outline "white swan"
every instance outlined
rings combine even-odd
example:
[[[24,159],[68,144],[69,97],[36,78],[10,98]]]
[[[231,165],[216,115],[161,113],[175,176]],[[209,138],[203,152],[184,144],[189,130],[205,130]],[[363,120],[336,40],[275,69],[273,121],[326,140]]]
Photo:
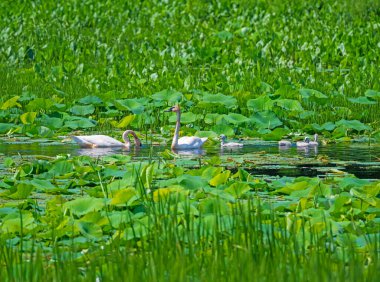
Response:
[[[141,141],[133,130],[126,130],[122,135],[122,137],[124,141],[124,143],[117,140],[111,137],[104,135],[99,135],[77,136],[72,136],[72,138],[75,142],[79,144],[79,146],[83,148],[114,147],[125,147],[129,148],[131,145],[128,135],[130,134],[134,137],[134,141],[137,148],[141,146]]]
[[[297,147],[309,147],[310,140],[309,137],[305,137],[304,141],[297,141],[296,144]]]
[[[221,143],[221,147],[243,147],[243,144],[235,142],[230,142],[226,143],[226,137],[227,139],[226,135],[222,134],[220,136]]]
[[[285,140],[280,140],[278,143],[279,146],[282,147],[290,147],[292,145],[291,141]]]
[[[201,148],[208,138],[201,138],[193,136],[190,137],[188,136],[183,137],[179,138],[180,122],[180,116],[181,114],[179,105],[177,103],[177,105],[170,108],[170,109],[166,110],[166,112],[176,112],[177,118],[175,130],[171,146],[171,149],[180,150],[198,149]]]
[[[318,134],[314,134],[314,140],[309,142],[309,146],[318,146],[319,145],[318,140]]]

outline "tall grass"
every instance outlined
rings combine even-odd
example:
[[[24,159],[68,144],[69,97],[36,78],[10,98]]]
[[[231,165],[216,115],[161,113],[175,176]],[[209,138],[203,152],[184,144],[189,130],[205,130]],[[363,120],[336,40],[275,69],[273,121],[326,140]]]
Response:
[[[209,2],[199,1],[186,2],[180,1],[134,1],[129,3],[90,0],[85,2],[67,1],[60,3],[53,1],[6,1],[0,4],[0,26],[5,27],[1,30],[0,57],[0,91],[5,94],[0,99],[19,94],[23,89],[34,92],[38,97],[49,98],[53,95],[61,96],[67,102],[91,94],[101,95],[113,90],[119,97],[139,97],[148,95],[167,88],[174,88],[185,93],[192,89],[199,89],[242,97],[239,102],[244,109],[246,100],[263,93],[262,82],[272,85],[272,91],[288,92],[290,86],[297,90],[302,87],[316,89],[329,95],[332,107],[349,107],[358,119],[368,122],[375,121],[380,106],[357,106],[347,102],[346,97],[362,96],[366,89],[380,89],[380,82],[377,68],[379,64],[378,45],[380,41],[377,18],[380,10],[379,1],[363,1],[359,4],[352,0],[337,1],[333,0],[313,2],[307,1],[213,1]],[[325,120],[334,120],[334,116],[324,109]]]
[[[65,248],[57,244],[48,250],[48,246],[33,246],[27,251],[21,249],[21,244],[14,248],[9,247],[5,239],[1,242],[0,253],[0,275],[3,281],[107,281],[123,280],[134,281],[140,280],[147,281],[375,281],[379,265],[377,249],[380,237],[374,241],[372,247],[364,252],[349,244],[342,246],[328,233],[323,234],[310,230],[308,224],[301,224],[299,230],[287,226],[285,217],[277,216],[275,212],[262,213],[260,207],[252,200],[236,205],[231,216],[227,216],[219,212],[208,214],[192,215],[190,207],[175,200],[161,199],[157,201],[149,200],[148,206],[149,220],[144,227],[134,229],[131,238],[126,238],[120,228],[120,234],[110,238],[99,247],[78,248],[75,244]]]

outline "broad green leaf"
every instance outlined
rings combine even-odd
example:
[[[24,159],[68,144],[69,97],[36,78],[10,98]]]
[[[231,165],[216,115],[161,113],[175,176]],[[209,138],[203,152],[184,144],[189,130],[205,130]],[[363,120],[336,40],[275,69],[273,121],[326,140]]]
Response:
[[[218,198],[206,198],[206,199],[200,202],[199,204],[199,208],[202,214],[206,215],[209,214],[214,218],[221,215],[228,214],[229,212],[229,208],[226,201],[224,199]]]
[[[211,128],[217,135],[223,134],[229,137],[230,137],[235,135],[235,132],[233,128],[227,125],[219,124],[215,125]]]
[[[51,129],[58,129],[62,127],[63,125],[63,121],[61,118],[51,117],[50,117],[46,115],[42,117],[40,123],[41,121],[41,125],[45,126]]]
[[[273,129],[283,124],[278,118],[274,112],[268,111],[264,111],[266,112],[255,112],[251,117],[251,122],[253,122],[258,129]]]
[[[302,98],[304,99],[319,100],[323,100],[328,99],[328,96],[319,91],[312,89],[300,89],[300,93]]]
[[[15,126],[15,124],[9,123],[0,123],[0,134],[6,133]]]
[[[181,123],[186,124],[190,123],[194,123],[196,121],[200,118],[200,116],[191,112],[186,112],[181,114]],[[169,119],[169,122],[176,122],[176,115],[171,115]]]
[[[369,197],[365,194],[358,191],[356,189],[352,188],[350,191],[351,194],[367,203],[371,205],[376,207],[377,203],[374,197]]]
[[[348,98],[348,99],[351,103],[367,105],[373,105],[377,104],[377,102],[373,100],[372,99],[367,97],[361,96],[362,97],[352,98]]]
[[[224,191],[229,193],[237,198],[239,198],[244,194],[251,190],[251,188],[248,184],[239,182],[236,182],[234,183],[224,190]]]
[[[16,187],[17,191],[9,196],[10,198],[15,199],[25,199],[30,195],[33,190],[33,185],[26,183],[19,183]]]
[[[15,232],[21,233],[21,231],[27,232],[36,226],[34,218],[32,213],[28,211],[21,211],[21,215],[20,212],[13,212],[9,214],[2,219],[2,223],[0,226],[0,230],[4,233],[17,233]]]
[[[167,89],[153,94],[151,97],[154,100],[161,101],[165,101],[169,104],[171,105],[181,101],[182,97],[182,93],[175,90]]]
[[[262,137],[264,140],[273,141],[277,141],[281,139],[282,139],[282,137],[290,133],[290,131],[289,129],[281,128],[275,128],[274,130],[269,133],[262,135]]]
[[[352,129],[358,131],[371,130],[371,127],[360,122],[361,121],[355,120],[345,120],[343,119],[337,122],[336,121],[336,126],[340,126],[348,129]]]
[[[215,113],[207,113],[205,117],[204,122],[207,124],[211,124],[209,125],[215,124],[222,119],[223,115],[222,115]]]
[[[214,94],[204,93],[202,99],[203,102],[206,103],[212,103],[221,104],[225,106],[227,108],[233,108],[237,106],[237,99],[232,96],[228,96],[220,93],[216,94]]]
[[[75,117],[71,117],[69,120],[65,121],[64,126],[65,127],[73,129],[84,128],[90,128],[96,126],[96,122],[93,120],[92,120],[85,118]]]
[[[209,182],[210,185],[213,186],[217,186],[226,183],[230,175],[231,171],[227,170],[223,172],[218,174],[212,178]]]
[[[283,109],[287,111],[301,112],[304,110],[299,101],[290,99],[276,99],[273,104],[276,106],[280,107]]]
[[[72,114],[82,116],[90,115],[90,114],[94,113],[95,109],[96,108],[92,105],[76,105],[72,107],[69,110]]]
[[[142,114],[145,108],[143,104],[136,99],[125,99],[123,100],[115,100],[114,103],[117,109],[120,110],[125,111],[129,111],[135,114]]]
[[[82,235],[91,239],[94,239],[101,238],[103,234],[102,230],[100,226],[96,224],[91,222],[81,221],[78,220],[77,222],[76,220],[77,226]]]
[[[101,105],[103,103],[102,99],[98,98],[100,97],[94,96],[86,96],[82,98],[78,101],[78,102],[82,104],[89,105],[89,104],[94,105]]]
[[[377,91],[368,89],[367,91],[366,89],[365,96],[373,99],[380,100],[380,91]]]
[[[49,180],[41,179],[34,179],[30,181],[30,185],[31,184],[36,188],[43,191],[51,189],[53,189],[58,188],[52,184]]]
[[[131,187],[128,188],[119,190],[118,190],[112,198],[111,202],[109,203],[112,205],[127,204],[130,200],[138,195],[136,189]]]
[[[117,125],[118,128],[127,128],[135,118],[137,116],[133,115],[128,115],[124,117]]]
[[[237,125],[243,123],[248,122],[251,120],[243,115],[235,113],[231,113],[227,115],[224,115],[223,118],[229,123]]]
[[[184,189],[180,186],[171,186],[173,187],[160,188],[154,191],[153,194],[153,200],[156,202],[167,200],[170,198],[174,200],[173,201],[177,203],[182,200],[185,200],[188,193],[188,191],[184,191]]]
[[[14,96],[3,103],[0,109],[2,110],[6,110],[14,107],[21,107],[21,104],[18,103],[18,99],[19,101],[20,96]]]
[[[27,111],[31,112],[35,111],[39,112],[42,108],[45,111],[49,110],[55,103],[53,100],[49,99],[40,98],[36,98],[28,103],[26,106]]]
[[[23,124],[33,124],[34,121],[37,115],[37,112],[27,112],[25,113],[20,116],[20,120],[21,120]]]
[[[301,181],[295,183],[289,184],[282,188],[276,190],[274,193],[280,193],[289,194],[289,196],[292,192],[306,189],[309,185],[310,184],[306,181]]]
[[[64,203],[64,207],[69,209],[72,213],[76,215],[81,216],[88,213],[93,211],[97,211],[101,210],[104,206],[105,204],[104,199],[90,197],[86,197],[84,198],[78,198],[74,200]]]
[[[253,113],[258,112],[270,110],[272,109],[274,102],[268,95],[262,95],[257,98],[248,100],[247,102],[247,106]]]

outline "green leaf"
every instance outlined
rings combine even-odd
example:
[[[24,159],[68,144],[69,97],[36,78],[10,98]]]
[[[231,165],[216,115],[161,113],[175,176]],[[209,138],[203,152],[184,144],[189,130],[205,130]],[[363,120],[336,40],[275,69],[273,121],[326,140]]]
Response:
[[[235,134],[234,129],[228,125],[218,124],[219,125],[214,125],[211,129],[218,135],[223,134],[229,137],[234,136]]]
[[[183,95],[182,94],[182,93],[175,90],[167,89],[164,90],[159,92],[158,92],[152,95],[151,98],[154,100],[161,101],[165,101],[169,104],[174,104],[180,101],[181,101]]]
[[[209,182],[210,185],[213,186],[217,186],[226,183],[231,173],[231,171],[227,170],[223,172],[218,174],[212,178]]]
[[[360,192],[353,188],[350,191],[351,194],[367,203],[375,207],[376,207],[377,203],[375,198],[373,197],[369,197],[365,194]]]
[[[35,111],[39,112],[42,108],[45,111],[49,110],[55,103],[53,100],[49,99],[39,98],[37,98],[32,101],[29,102],[26,106],[27,111],[31,112]]]
[[[184,124],[193,123],[198,120],[200,116],[195,114],[191,112],[181,113],[181,123]],[[176,115],[171,115],[169,119],[169,122],[176,122]]]
[[[52,189],[56,189],[57,187],[52,184],[49,180],[41,179],[34,179],[30,181],[30,185],[31,184],[36,188],[43,191]]]
[[[279,107],[287,111],[301,112],[304,110],[299,101],[290,99],[279,99],[274,101],[274,105]]]
[[[87,197],[83,198],[78,198],[74,200],[64,203],[64,207],[69,209],[72,213],[76,215],[81,216],[88,213],[93,211],[97,211],[101,210],[104,206],[105,204],[104,199],[95,198],[91,197]]]
[[[238,125],[242,123],[248,122],[251,120],[243,115],[235,113],[231,113],[227,115],[224,115],[223,118],[229,123],[233,124]]]
[[[96,126],[96,122],[94,120],[86,119],[88,118],[74,117],[69,117],[71,118],[64,123],[64,127],[71,128],[71,129],[86,128],[90,128]]]
[[[352,129],[358,131],[371,130],[371,127],[360,122],[361,121],[355,120],[345,120],[343,119],[337,122],[336,123],[337,126],[340,126],[348,129]]]
[[[95,109],[96,108],[92,105],[82,105],[84,106],[78,105],[72,106],[69,110],[72,114],[82,116],[90,115],[90,114],[94,113]]]
[[[380,100],[380,91],[377,91],[368,89],[365,93],[365,96],[373,99]]]
[[[136,99],[126,99],[122,100],[116,100],[114,101],[115,107],[119,110],[125,111],[129,111],[135,114],[139,114],[143,113],[145,108],[143,104],[142,104]]]
[[[224,105],[227,108],[233,108],[237,106],[237,100],[233,96],[229,96],[219,93],[217,94],[203,93],[202,101],[205,103],[218,104]]]
[[[119,128],[127,128],[135,118],[137,116],[133,115],[128,115],[124,117],[116,126]]]
[[[283,124],[278,118],[274,112],[268,111],[264,111],[266,112],[257,112],[252,115],[250,119],[255,124],[258,129],[273,129]]]
[[[361,96],[362,97],[352,98],[348,98],[348,100],[352,103],[366,105],[372,105],[377,104],[377,102],[373,100],[372,99],[367,97]]]
[[[224,191],[229,193],[237,198],[239,198],[244,194],[251,190],[250,186],[246,183],[236,182],[234,183],[224,190]]]
[[[316,101],[327,100],[328,98],[328,96],[319,91],[312,89],[300,89],[300,93],[302,98],[304,99],[308,99]]]
[[[15,126],[15,124],[9,123],[0,123],[0,134],[6,133]]]
[[[247,103],[247,107],[253,112],[264,111],[271,110],[273,106],[274,102],[268,95],[262,95],[257,98],[248,100]]]
[[[17,191],[9,196],[10,198],[15,199],[25,199],[30,195],[33,190],[34,186],[28,183],[18,183],[16,187]]]
[[[103,234],[102,230],[100,226],[94,223],[90,222],[80,221],[79,220],[75,222],[77,226],[82,235],[88,238],[93,239],[101,238]]]
[[[82,104],[89,105],[89,104],[93,105],[97,105],[97,106],[102,104],[103,103],[102,99],[98,98],[100,97],[94,96],[86,96],[82,98],[78,101],[78,102]]]
[[[19,101],[20,96],[14,96],[3,103],[0,109],[2,110],[6,110],[14,107],[21,107],[21,104],[18,103],[18,99]]]
[[[63,125],[63,121],[61,118],[51,117],[50,117],[46,115],[42,117],[40,122],[41,122],[40,124],[47,127],[51,129],[58,129],[62,127]]]
[[[21,120],[23,124],[33,124],[34,121],[37,115],[37,112],[27,112],[25,113],[20,116],[20,120]]]
[[[129,187],[129,188],[118,190],[112,198],[111,202],[109,203],[112,205],[127,204],[129,201],[137,196],[137,192],[135,188]]]

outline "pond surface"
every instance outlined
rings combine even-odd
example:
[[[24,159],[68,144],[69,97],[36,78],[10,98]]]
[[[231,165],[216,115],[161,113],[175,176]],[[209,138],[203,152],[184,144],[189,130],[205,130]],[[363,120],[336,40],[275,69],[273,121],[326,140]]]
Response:
[[[246,142],[244,148],[224,149],[220,148],[218,144],[206,147],[202,150],[176,152],[178,164],[191,166],[198,165],[200,159],[204,160],[213,156],[219,156],[222,160],[222,166],[227,163],[231,167],[238,166],[243,167],[253,174],[258,175],[301,176],[325,176],[331,174],[349,173],[361,178],[380,179],[380,144],[347,143],[343,144],[334,144],[305,149],[293,147],[287,149],[279,148],[275,142]],[[59,154],[69,154],[73,156],[84,155],[95,157],[116,154],[123,154],[130,155],[136,161],[151,158],[155,159],[169,147],[163,146],[144,146],[139,149],[109,148],[83,149],[72,143],[50,142],[37,143],[34,139],[33,142],[0,143],[0,155],[7,156],[55,156]]]

